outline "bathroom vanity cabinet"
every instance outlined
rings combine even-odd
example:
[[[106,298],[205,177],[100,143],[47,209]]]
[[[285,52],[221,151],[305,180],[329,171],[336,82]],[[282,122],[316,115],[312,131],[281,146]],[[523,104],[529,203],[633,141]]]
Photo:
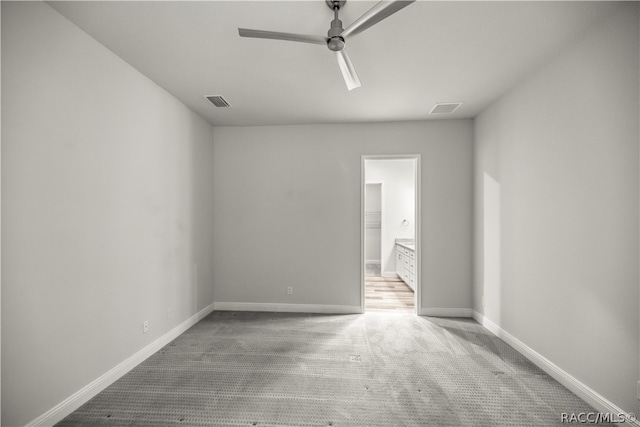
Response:
[[[416,276],[416,267],[415,246],[408,244],[396,243],[396,274],[415,292]]]

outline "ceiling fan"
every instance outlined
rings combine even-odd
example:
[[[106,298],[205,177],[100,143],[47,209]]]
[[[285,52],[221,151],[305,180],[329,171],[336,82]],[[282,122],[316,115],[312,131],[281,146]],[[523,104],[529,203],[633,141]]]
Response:
[[[347,38],[355,36],[410,4],[416,0],[402,1],[381,1],[346,28],[342,28],[342,22],[339,18],[339,10],[345,5],[346,0],[335,1],[331,0],[325,0],[326,4],[334,13],[334,18],[329,29],[327,37],[323,36],[255,30],[240,28],[238,29],[240,37],[246,37],[272,39],[301,42],[306,43],[325,45],[332,51],[336,53],[337,62],[349,91],[362,85],[361,84],[354,67],[345,49],[345,42]]]

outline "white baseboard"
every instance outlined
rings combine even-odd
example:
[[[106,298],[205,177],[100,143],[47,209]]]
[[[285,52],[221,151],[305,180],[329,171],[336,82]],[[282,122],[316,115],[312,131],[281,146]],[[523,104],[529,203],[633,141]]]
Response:
[[[27,424],[27,426],[52,426],[63,419],[124,375],[183,333],[192,326],[212,312],[215,304],[211,304],[200,311],[142,349],[113,368],[34,420]]]
[[[214,305],[216,311],[248,311],[271,312],[284,312],[307,313],[336,314],[357,314],[362,313],[361,306],[335,305],[305,304],[269,303],[257,303],[235,302],[216,302]]]
[[[419,314],[424,316],[445,317],[472,317],[473,310],[469,308],[428,308],[422,308]]]
[[[613,403],[543,356],[503,329],[498,325],[475,310],[473,312],[473,318],[479,323],[496,336],[508,344],[533,363],[575,394],[601,413],[622,414],[627,413]],[[636,421],[632,423],[627,422],[623,425],[633,425],[640,426],[640,422]]]
[[[399,278],[398,273],[397,275],[396,271],[386,271],[382,273],[382,277],[393,278]]]
[[[365,264],[381,265],[381,260],[365,260]]]

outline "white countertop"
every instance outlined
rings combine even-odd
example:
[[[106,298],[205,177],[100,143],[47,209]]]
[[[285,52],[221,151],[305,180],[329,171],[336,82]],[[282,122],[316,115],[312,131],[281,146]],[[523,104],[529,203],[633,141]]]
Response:
[[[415,245],[414,243],[410,243],[396,242],[396,245],[398,245],[410,250],[415,251]]]

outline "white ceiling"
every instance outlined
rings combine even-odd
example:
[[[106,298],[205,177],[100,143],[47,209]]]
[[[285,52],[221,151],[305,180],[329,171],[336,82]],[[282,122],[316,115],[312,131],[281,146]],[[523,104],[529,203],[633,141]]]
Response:
[[[436,102],[464,102],[463,106],[445,118],[471,118],[518,81],[560,52],[564,46],[579,38],[588,27],[616,7],[615,2],[508,2],[458,1],[444,2],[418,1],[347,41],[347,48],[363,86],[347,92],[333,53],[321,45],[238,37],[237,27],[275,31],[326,35],[333,14],[323,0],[305,1],[263,1],[94,1],[48,2],[52,7],[214,125],[250,125],[421,120],[437,118],[428,114]],[[350,0],[339,15],[346,27],[377,2]],[[223,95],[234,108],[214,108],[203,95]]]

